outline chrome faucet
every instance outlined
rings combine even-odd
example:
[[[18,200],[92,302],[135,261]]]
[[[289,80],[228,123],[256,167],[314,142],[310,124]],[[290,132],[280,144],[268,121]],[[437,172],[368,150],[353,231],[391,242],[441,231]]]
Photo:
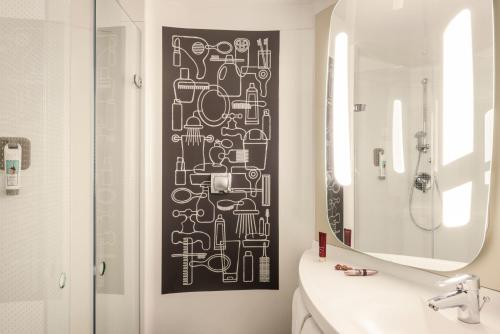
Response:
[[[480,303],[479,293],[480,287],[480,282],[479,278],[473,275],[466,274],[453,277],[444,281],[440,282],[440,286],[456,285],[455,291],[439,296],[433,298],[428,301],[428,306],[436,312],[440,309],[455,308],[456,306],[458,313],[458,319],[466,323],[475,324],[480,323],[480,312],[486,301],[490,301],[488,297],[483,297],[483,302]]]

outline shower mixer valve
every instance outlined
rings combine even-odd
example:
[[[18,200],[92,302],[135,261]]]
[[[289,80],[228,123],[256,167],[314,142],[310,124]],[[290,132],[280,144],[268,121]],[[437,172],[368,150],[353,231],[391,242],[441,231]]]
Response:
[[[426,173],[420,173],[415,176],[414,184],[415,188],[416,188],[424,193],[425,193],[432,188],[432,178],[430,174]]]

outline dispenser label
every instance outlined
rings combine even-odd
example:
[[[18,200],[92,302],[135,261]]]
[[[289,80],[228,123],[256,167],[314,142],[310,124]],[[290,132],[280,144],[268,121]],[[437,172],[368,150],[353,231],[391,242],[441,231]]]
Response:
[[[278,289],[279,256],[278,251],[278,181],[279,31],[244,31],[200,30],[163,27],[163,209],[162,294],[195,291],[257,289]],[[211,194],[211,175],[217,173],[231,173],[231,191],[226,194]]]
[[[19,171],[20,169],[19,160],[6,160],[6,174],[7,172],[6,180],[7,178],[6,185],[9,187],[17,187],[19,184]]]

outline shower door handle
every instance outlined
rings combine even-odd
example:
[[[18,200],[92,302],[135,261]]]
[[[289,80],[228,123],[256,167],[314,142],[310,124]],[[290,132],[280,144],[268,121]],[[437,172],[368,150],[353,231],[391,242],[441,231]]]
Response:
[[[97,270],[98,273],[100,277],[104,276],[104,275],[106,271],[106,263],[107,262],[103,261],[99,263]]]

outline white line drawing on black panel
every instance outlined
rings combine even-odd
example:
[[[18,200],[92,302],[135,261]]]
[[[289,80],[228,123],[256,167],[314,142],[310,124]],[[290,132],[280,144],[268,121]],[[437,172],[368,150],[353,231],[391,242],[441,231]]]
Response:
[[[261,201],[262,206],[270,206],[271,204],[271,175],[269,174],[263,174],[261,178],[261,185],[262,190]]]
[[[177,67],[181,66],[182,60],[182,53],[188,57],[192,61],[195,66],[197,71],[196,78],[200,80],[204,78],[206,74],[206,60],[210,52],[213,51],[226,55],[232,52],[233,48],[232,44],[226,41],[222,41],[214,45],[210,45],[204,38],[193,36],[174,35],[172,38],[172,45],[174,49],[173,65]]]
[[[207,258],[202,260],[192,260],[189,264],[192,268],[203,267],[214,273],[223,273],[227,271],[231,266],[232,261],[229,257],[221,252],[220,254],[214,254]]]
[[[174,202],[178,204],[186,204],[190,202],[196,198],[196,209],[195,214],[197,215],[197,219],[198,223],[211,223],[214,221],[215,211],[215,206],[211,200],[210,195],[210,184],[203,184],[199,186],[203,189],[201,193],[196,193],[187,188],[177,188],[172,191],[171,197]]]
[[[176,251],[169,256],[182,260],[182,275],[178,276],[177,285],[197,287],[198,275],[220,274],[220,281],[224,284],[234,284],[271,283],[271,259],[268,255],[272,243],[270,219],[270,212],[272,192],[271,165],[268,161],[268,154],[275,153],[271,149],[271,108],[276,108],[268,95],[268,84],[271,80],[272,56],[269,39],[264,37],[251,39],[240,37],[219,41],[181,34],[172,36],[173,53],[171,53],[175,76],[168,85],[173,88],[173,96],[165,115],[171,123],[167,128],[171,135],[169,143],[180,143],[180,148],[174,147],[175,169],[169,188],[174,218],[183,217],[183,222],[169,229],[171,245],[176,245]],[[211,193],[211,179],[214,173],[231,173],[231,192],[226,195]]]
[[[209,250],[211,245],[211,237],[206,233],[195,229],[196,220],[195,219],[201,212],[191,210],[191,209],[184,210],[175,210],[171,213],[174,218],[183,217],[184,219],[181,225],[181,230],[174,230],[171,234],[171,244],[182,244],[183,248],[183,252],[180,254],[172,254],[171,257],[181,257],[183,262],[182,266],[183,270],[182,281],[182,285],[189,285],[193,284],[193,270],[190,264],[193,258],[204,259],[207,254],[203,252],[201,253],[194,253],[194,248],[195,244],[200,244],[203,250]]]
[[[226,96],[229,97],[239,97],[241,94],[242,78],[240,74],[235,60],[232,55],[226,55],[225,61],[219,69],[217,73],[217,85],[224,88]],[[220,92],[218,90],[218,95]]]
[[[265,216],[267,218],[260,217],[259,220],[257,233],[249,234],[246,235],[244,241],[243,239],[243,244],[244,248],[258,248],[260,249],[264,247],[266,248],[269,247],[270,243],[269,239],[270,233],[269,213],[269,209],[266,209]]]
[[[251,251],[245,251],[245,254],[243,258],[243,281],[247,283],[255,281],[254,280],[254,269],[253,271],[254,263],[254,259],[253,255]]]
[[[214,228],[214,250],[225,250],[226,234],[226,226],[225,221],[222,215],[220,213],[215,221]]]
[[[201,119],[203,123],[210,127],[217,127],[223,124],[226,120],[231,108],[230,100],[227,93],[223,87],[216,85],[210,85],[208,89],[204,90],[198,97],[196,115]],[[216,108],[211,108],[210,110],[206,110],[204,103],[206,98],[208,94],[214,92],[216,93],[218,97],[222,98],[224,102],[224,108],[220,110],[213,110]],[[211,115],[215,113],[215,117]]]
[[[244,147],[248,152],[249,160],[245,165],[247,169],[254,169],[263,170],[266,168],[267,156],[268,143],[268,139],[266,135],[262,130],[258,129],[252,129],[247,131],[244,137],[243,143]]]
[[[206,136],[200,134],[199,120],[191,115],[186,122],[185,127],[188,133],[180,136],[176,134],[172,136],[172,142],[181,142],[182,152],[182,157],[184,160],[184,166],[186,170],[193,170],[198,165],[205,165],[205,142],[212,143],[214,139],[212,135]],[[190,154],[185,154],[188,149]],[[198,120],[196,123],[195,120]]]
[[[245,63],[244,62],[243,66],[247,66],[249,65],[249,61],[250,53],[249,54],[250,46],[250,40],[245,38],[236,38],[234,42],[235,52],[235,59],[244,59]]]
[[[257,42],[259,47],[258,56],[258,68],[263,69],[270,69],[271,67],[271,52],[269,48],[268,38],[265,38],[263,44],[260,38]]]
[[[241,71],[242,76],[253,75],[259,84],[259,86],[260,96],[265,97],[267,97],[267,87],[268,83],[271,78],[271,72],[269,68],[260,68],[257,66],[243,66],[241,70]]]
[[[230,267],[223,271],[222,275],[222,279],[223,283],[234,283],[238,282],[239,258],[240,260],[240,250],[241,240],[227,240],[224,254],[229,257],[232,253],[234,258],[231,258],[231,263]]]
[[[202,194],[198,198],[196,205],[198,212],[202,209],[202,214],[198,214],[197,219],[199,223],[213,223],[215,216],[215,206],[210,198],[210,184],[206,185],[202,185]]]
[[[174,254],[170,255],[174,258],[182,257],[182,285],[187,286],[193,284],[193,270],[189,263],[195,258],[198,259],[202,259],[206,258],[206,253],[193,253],[194,244],[192,239],[188,237],[185,237],[182,242],[183,248],[183,252],[179,254]]]
[[[263,251],[263,253],[261,257],[259,257],[259,282],[264,283],[270,282],[270,258],[267,256],[266,247],[262,247]]]
[[[224,159],[233,164],[244,164],[248,162],[249,158],[249,154],[248,150],[244,149],[230,149],[232,150],[228,150],[226,154],[224,155]]]
[[[172,120],[171,122],[173,131],[182,131],[183,129],[184,124],[183,120],[184,120],[183,110],[183,106],[180,100],[176,98],[172,104],[171,112]]]
[[[186,185],[186,171],[185,167],[184,158],[182,157],[177,157],[175,175],[175,185],[178,186],[182,185]]]
[[[266,136],[268,140],[271,140],[271,120],[270,113],[269,109],[265,109],[263,113],[262,120],[262,130]]]
[[[243,178],[247,183],[249,187],[241,187],[233,185],[232,190],[235,192],[241,192],[250,194],[251,197],[256,197],[258,193],[262,191],[261,189],[258,189],[258,185],[261,178],[261,170],[252,167],[248,168],[244,166],[232,166],[231,171],[233,178],[233,183],[238,184],[243,184]],[[248,152],[246,153],[247,161],[244,165],[247,165],[250,157],[250,153]],[[234,182],[238,180],[240,182]]]
[[[189,68],[180,68],[180,77],[175,80],[173,84],[174,90],[175,101],[176,100],[180,103],[193,103],[195,96],[196,91],[204,91],[209,89],[210,85],[206,82],[196,82],[190,78]]]
[[[237,217],[237,221],[236,232],[240,238],[243,233],[244,235],[256,233],[257,229],[256,230],[255,217],[259,212],[256,208],[255,202],[249,198],[244,198],[238,202],[237,207],[233,212]]]
[[[224,169],[220,171],[222,172],[227,172],[227,167],[223,165],[222,164],[225,158],[226,152],[226,148],[228,147],[232,147],[233,144],[231,140],[225,139],[223,140],[215,140],[214,144],[209,150],[209,157],[211,164],[212,167],[216,168],[219,167]]]
[[[181,224],[181,230],[174,230],[171,234],[171,240],[172,244],[180,244],[184,243],[184,238],[189,238],[193,244],[199,243],[202,247],[203,250],[209,250],[211,246],[211,239],[210,235],[204,232],[195,229],[196,222],[195,220],[198,215],[202,214],[200,209],[196,211],[189,209],[184,210],[174,210],[172,213],[173,218],[184,217],[184,220]]]
[[[225,136],[234,137],[238,137],[241,141],[246,133],[246,131],[245,130],[237,125],[237,119],[241,119],[244,117],[241,114],[229,113],[226,118],[228,119],[228,122],[226,126],[221,128],[221,135]]]
[[[254,83],[250,83],[250,84],[246,91],[246,103],[248,108],[245,109],[245,125],[258,125],[260,121],[260,111],[258,101],[259,103],[259,95],[258,91],[255,86]]]

